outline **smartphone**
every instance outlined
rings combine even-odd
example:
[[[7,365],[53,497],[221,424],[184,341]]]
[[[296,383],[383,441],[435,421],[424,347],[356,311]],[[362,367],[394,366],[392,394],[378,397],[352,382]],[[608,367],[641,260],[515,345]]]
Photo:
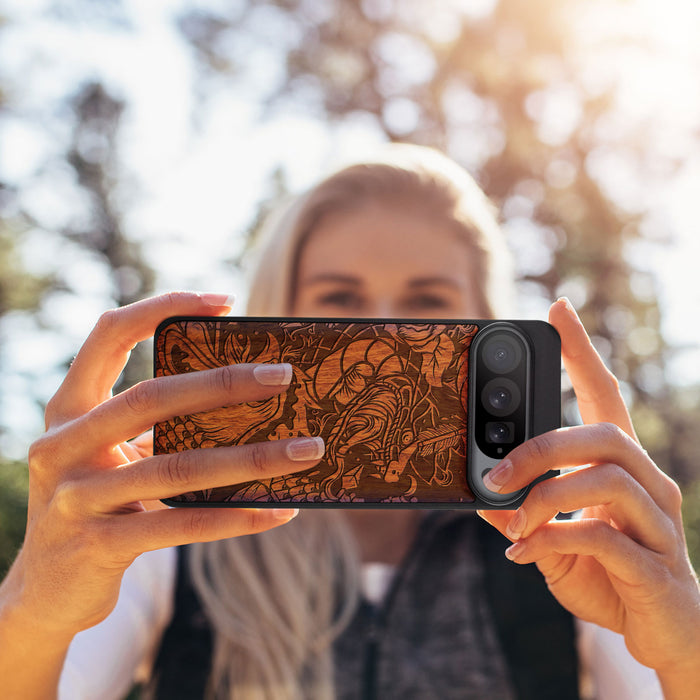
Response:
[[[318,466],[282,477],[187,493],[164,501],[171,506],[253,506],[479,508],[514,508],[524,499],[530,487],[508,494],[497,494],[485,488],[482,477],[512,449],[532,436],[560,427],[561,360],[559,335],[550,324],[538,321],[448,320],[408,320],[216,317],[176,317],[165,320],[156,330],[154,346],[154,375],[162,376],[213,368],[240,362],[289,362],[295,371],[287,392],[268,399],[174,418],[154,426],[154,454],[304,436],[322,436],[327,450]]]

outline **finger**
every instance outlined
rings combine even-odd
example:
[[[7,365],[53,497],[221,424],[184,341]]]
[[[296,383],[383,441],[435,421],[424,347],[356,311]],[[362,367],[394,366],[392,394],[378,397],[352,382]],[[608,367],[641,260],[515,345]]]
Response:
[[[103,403],[65,428],[64,432],[66,436],[74,435],[76,450],[83,452],[105,447],[105,436],[109,435],[110,446],[123,442],[148,429],[156,423],[176,416],[193,414],[220,407],[266,399],[285,391],[290,383],[293,371],[291,365],[284,363],[269,364],[241,364],[152,379],[142,382]]]
[[[551,431],[530,439],[513,449],[504,460],[485,476],[484,482],[491,491],[507,493],[523,488],[539,476],[553,469],[563,469],[589,464],[613,463],[621,466],[646,490],[654,501],[667,513],[674,513],[678,505],[679,491],[675,483],[659,469],[637,442],[615,425],[610,423],[578,426]]]
[[[148,430],[146,431],[129,442],[129,444],[137,456],[134,458],[144,458],[152,455],[153,451],[153,430]]]
[[[635,432],[616,377],[607,368],[591,342],[573,307],[567,299],[561,298],[550,307],[549,320],[561,336],[563,361],[573,386],[582,419],[586,423],[610,422],[616,424],[636,440]]]
[[[133,348],[137,343],[151,337],[159,323],[165,318],[175,315],[219,315],[231,309],[231,298],[221,294],[203,294],[184,292],[175,292],[151,298],[105,312],[101,317],[77,355],[63,383],[47,407],[46,414],[47,427],[55,422],[72,418],[81,415],[107,399]]]
[[[208,449],[197,449],[147,458],[119,468],[98,472],[93,479],[83,480],[74,487],[73,497],[76,502],[89,503],[98,511],[109,511],[122,504],[146,500],[166,499],[188,492],[220,487],[256,480],[264,480],[307,469],[315,465],[323,455],[325,447],[321,437],[304,437]]]
[[[553,519],[558,512],[569,512],[589,507],[603,508],[615,527],[646,548],[661,553],[676,545],[674,527],[668,517],[663,513],[646,492],[625,470],[614,464],[604,464],[571,472],[540,482],[534,486],[521,506],[508,523],[505,534],[512,540],[528,537],[538,528]]]
[[[196,542],[205,542],[258,533],[286,523],[298,513],[297,509],[289,508],[268,508],[264,509],[234,508],[172,508],[164,510],[156,510],[114,517],[108,525],[112,532],[107,535],[114,548],[128,557],[134,557],[146,551]]]
[[[498,509],[500,510],[477,510],[477,515],[501,532],[504,536],[508,537],[506,530],[509,523],[512,519],[516,511]]]
[[[548,568],[558,569],[559,558],[553,555],[579,555],[592,557],[611,574],[621,581],[629,585],[636,585],[643,578],[655,575],[659,571],[656,556],[641,546],[622,532],[598,519],[580,519],[582,520],[553,521],[535,531],[530,537],[518,541],[507,550],[508,558],[520,564],[536,562],[550,585],[557,582],[550,579]]]

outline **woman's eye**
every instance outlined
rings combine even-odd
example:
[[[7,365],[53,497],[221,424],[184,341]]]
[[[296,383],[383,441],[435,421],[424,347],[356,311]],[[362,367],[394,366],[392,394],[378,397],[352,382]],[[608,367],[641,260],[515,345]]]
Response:
[[[356,309],[361,307],[363,302],[362,297],[357,293],[350,291],[336,291],[321,295],[317,300],[319,304],[325,307],[332,307],[344,309]]]

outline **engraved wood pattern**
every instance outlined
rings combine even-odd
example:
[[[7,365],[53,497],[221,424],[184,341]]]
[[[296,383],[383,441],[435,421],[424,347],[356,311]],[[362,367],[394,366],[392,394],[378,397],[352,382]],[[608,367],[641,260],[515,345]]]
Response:
[[[232,319],[185,319],[172,322],[160,330],[156,342],[156,375],[166,375],[201,370],[239,362],[290,362],[295,372],[287,393],[269,399],[172,419],[154,426],[154,445],[156,454],[195,448],[206,448],[307,435],[324,437],[327,454],[315,468],[283,477],[184,494],[173,501],[308,503],[462,503],[475,501],[466,479],[467,382],[469,346],[478,329],[474,324],[428,323],[285,321]]]

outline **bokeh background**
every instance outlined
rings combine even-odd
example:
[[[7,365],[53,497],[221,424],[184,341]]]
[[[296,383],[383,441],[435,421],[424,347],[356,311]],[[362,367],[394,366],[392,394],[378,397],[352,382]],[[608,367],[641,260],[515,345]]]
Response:
[[[688,540],[696,566],[700,564],[700,244],[697,213],[700,183],[700,5],[682,0],[135,0],[0,0],[0,572],[14,556],[24,531],[27,447],[42,430],[42,409],[101,311],[166,289],[231,291],[246,299],[242,261],[262,215],[284,194],[307,186],[328,170],[391,140],[438,146],[467,167],[500,209],[503,226],[517,259],[522,317],[544,317],[549,301],[564,293],[575,303],[601,354],[620,379],[642,441],[657,462],[683,486]],[[150,375],[150,347],[135,350],[121,381],[124,386]],[[565,420],[577,421],[575,404],[565,401]]]

